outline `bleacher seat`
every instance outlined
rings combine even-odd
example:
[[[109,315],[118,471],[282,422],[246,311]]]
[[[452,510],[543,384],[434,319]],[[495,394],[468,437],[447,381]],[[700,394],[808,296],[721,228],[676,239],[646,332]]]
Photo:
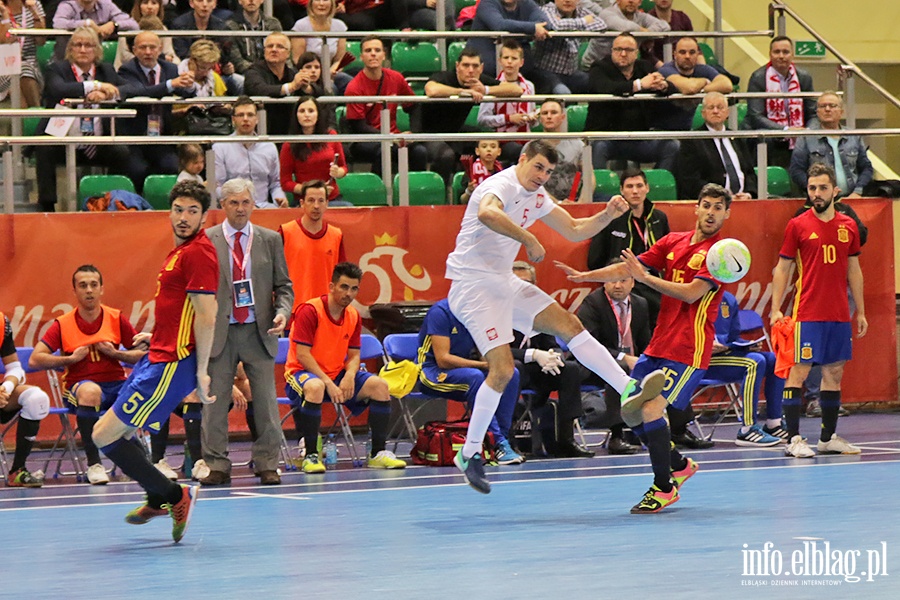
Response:
[[[117,53],[118,45],[118,41],[102,41],[103,55],[103,61],[108,63],[113,64]]]
[[[587,114],[587,105],[572,105],[567,107],[568,132],[583,132],[585,129]]]
[[[396,121],[397,127],[400,132],[411,131],[410,119],[410,115],[401,107],[397,109],[396,117]]]
[[[447,203],[446,188],[443,180],[440,175],[432,172],[422,172],[410,171],[409,176],[409,206],[434,205],[443,205]],[[399,203],[399,191],[400,183],[398,173],[394,178],[393,193],[394,205]]]
[[[336,131],[339,133],[349,133],[346,123],[345,119],[346,113],[346,105],[339,105],[335,107],[335,115]]]
[[[342,71],[357,71],[362,69],[364,65],[361,58],[360,40],[347,40],[346,45],[346,51],[352,54],[356,57],[355,60],[344,67]]]
[[[788,171],[782,167],[778,166],[767,166],[767,187],[768,195],[784,198],[791,196],[791,181]],[[759,171],[758,167],[754,167],[754,171],[758,177]]]
[[[702,55],[703,55],[707,65],[714,66],[719,65],[719,62],[712,48],[709,44],[702,42],[698,42]]]
[[[386,188],[381,178],[373,173],[348,173],[345,177],[339,180],[338,184],[344,200],[351,202],[355,206],[387,206]]]
[[[148,175],[144,181],[143,196],[152,207],[156,210],[169,210],[169,194],[177,181],[177,175]]]
[[[32,136],[36,135],[36,131],[39,123],[41,119],[40,117],[26,117],[22,119],[22,136]],[[42,107],[30,107],[29,109],[39,110]]]
[[[128,177],[123,175],[86,175],[80,180],[78,197],[80,201],[90,197],[102,195],[111,190],[125,190],[134,193],[136,188]]]
[[[645,171],[650,189],[647,196],[651,201],[674,200],[678,199],[675,179],[672,173],[665,169],[649,169]]]
[[[607,169],[595,169],[594,172],[596,184],[595,191],[599,191],[605,194],[612,196],[620,193],[620,179],[618,174],[614,171]]]
[[[463,8],[470,6],[474,6],[477,2],[477,0],[454,0],[456,12],[457,15]],[[462,43],[465,44],[465,42]]]
[[[54,40],[48,40],[43,45],[36,47],[36,56],[38,64],[42,71],[45,71],[48,65],[53,59],[56,41]]]
[[[464,126],[472,130],[483,131],[490,131],[485,128],[478,125],[478,119],[479,106],[475,104],[470,110],[464,123]]]
[[[447,46],[447,65],[448,69],[452,69],[466,45],[466,41],[454,41]],[[457,3],[458,11],[459,9],[459,3]]]
[[[742,126],[747,114],[748,106],[745,102],[740,102],[735,105],[736,106],[738,122],[738,130]],[[697,105],[692,122],[692,129],[697,129],[702,127],[704,123],[701,111],[701,105]]]
[[[427,42],[406,42],[400,41],[394,43],[391,49],[391,65],[393,69],[403,74],[407,79],[416,95],[424,93],[425,81],[434,73],[441,71],[441,64],[439,51],[433,43]]]
[[[464,172],[458,172],[454,174],[451,183],[451,199],[454,204],[460,204],[462,194],[465,190],[463,183],[465,176]]]

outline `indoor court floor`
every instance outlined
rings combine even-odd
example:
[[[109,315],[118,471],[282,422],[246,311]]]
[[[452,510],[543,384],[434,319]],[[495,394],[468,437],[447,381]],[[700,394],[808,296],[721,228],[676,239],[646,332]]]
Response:
[[[715,449],[689,452],[702,468],[684,487],[681,500],[658,515],[628,514],[651,483],[648,454],[610,457],[602,449],[594,459],[528,461],[525,465],[487,468],[494,490],[487,497],[471,491],[454,468],[411,467],[404,471],[380,472],[345,465],[324,475],[284,474],[282,486],[262,487],[246,468],[237,469],[231,487],[203,488],[185,540],[172,544],[168,517],[140,526],[127,525],[122,517],[143,498],[137,484],[117,482],[104,487],[50,480],[41,490],[0,489],[0,537],[3,546],[0,597],[17,598],[317,598],[351,599],[390,598],[544,599],[553,600],[638,597],[685,598],[836,598],[849,599],[900,598],[900,520],[897,516],[900,494],[900,414],[855,414],[840,421],[839,432],[863,448],[862,456],[786,459],[780,449],[745,449],[732,445],[734,427],[717,428]],[[814,440],[819,419],[803,419],[803,433]]]

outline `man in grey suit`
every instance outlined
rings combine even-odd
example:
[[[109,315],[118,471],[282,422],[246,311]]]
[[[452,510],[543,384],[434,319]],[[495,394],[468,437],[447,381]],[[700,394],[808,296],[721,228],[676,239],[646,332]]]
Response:
[[[281,238],[276,232],[250,223],[250,217],[254,207],[253,183],[246,179],[231,179],[222,186],[221,204],[226,216],[226,222],[207,230],[207,235],[216,248],[220,267],[220,280],[217,298],[219,305],[209,368],[213,391],[220,399],[230,398],[237,364],[242,363],[250,384],[257,432],[252,448],[252,458],[255,471],[263,485],[277,485],[281,481],[276,469],[281,438],[274,375],[274,361],[280,336],[285,328],[293,302],[293,291],[286,264]],[[202,439],[204,459],[212,472],[200,481],[202,485],[222,485],[230,482],[231,462],[228,457],[228,401],[203,406]]]

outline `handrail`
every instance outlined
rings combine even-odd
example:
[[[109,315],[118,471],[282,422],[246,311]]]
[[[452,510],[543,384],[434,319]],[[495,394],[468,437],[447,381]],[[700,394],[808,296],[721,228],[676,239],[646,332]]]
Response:
[[[66,117],[70,116],[81,117],[133,117],[137,115],[137,109],[121,108],[111,109],[107,108],[85,109],[75,109],[71,108],[59,109],[36,108],[32,109],[0,109],[0,117],[18,118],[39,117]]]

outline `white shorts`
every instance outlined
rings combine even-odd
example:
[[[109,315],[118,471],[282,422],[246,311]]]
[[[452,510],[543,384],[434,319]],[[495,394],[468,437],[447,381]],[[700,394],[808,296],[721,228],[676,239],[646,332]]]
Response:
[[[494,348],[513,342],[513,328],[528,336],[532,331],[533,322],[536,316],[555,301],[540,288],[521,279],[511,272],[507,275],[489,275],[452,281],[448,297],[449,306],[454,315],[465,325],[482,355]]]

